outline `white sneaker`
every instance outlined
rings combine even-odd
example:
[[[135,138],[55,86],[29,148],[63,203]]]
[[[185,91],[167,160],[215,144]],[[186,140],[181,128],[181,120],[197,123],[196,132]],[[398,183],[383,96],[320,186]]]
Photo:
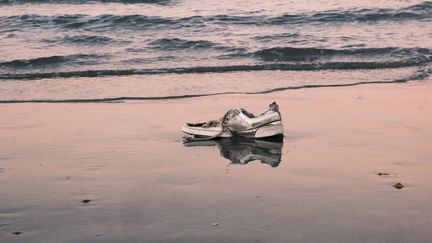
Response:
[[[195,138],[210,139],[220,137],[229,137],[238,136],[254,138],[263,138],[281,135],[283,135],[283,128],[282,121],[278,106],[275,101],[269,105],[269,109],[260,115],[255,117],[252,113],[247,112],[245,109],[239,108],[229,110],[219,121],[213,121],[202,123],[188,123],[182,127],[182,131],[186,134]]]

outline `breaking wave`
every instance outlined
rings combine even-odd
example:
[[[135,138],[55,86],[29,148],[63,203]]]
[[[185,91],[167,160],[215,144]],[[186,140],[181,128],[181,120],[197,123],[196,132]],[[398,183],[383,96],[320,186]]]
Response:
[[[418,66],[419,62],[412,61],[403,63],[397,62],[350,62],[346,63],[340,62],[334,62],[318,64],[269,64],[247,65],[217,66],[209,66],[182,68],[141,69],[104,70],[65,71],[65,72],[28,73],[8,74],[0,74],[0,80],[32,80],[52,78],[92,77],[113,76],[144,75],[170,74],[211,73],[241,72],[248,71],[268,71],[272,70],[289,71],[309,71],[332,70],[350,70],[367,69],[371,70],[376,69],[386,69],[408,67]]]
[[[7,80],[15,79],[17,80],[51,78],[64,77],[62,78],[77,77],[118,76],[134,75],[138,74],[143,75],[174,73],[178,74],[193,73],[219,73],[243,71],[283,70],[300,71],[337,70],[382,69],[421,66],[432,62],[432,49],[422,48],[373,48],[339,49],[302,48],[282,47],[276,47],[259,50],[251,53],[233,54],[229,58],[251,58],[256,64],[209,66],[175,67],[145,68],[115,69],[88,69],[88,65],[108,62],[110,57],[106,55],[80,54],[65,56],[53,56],[30,59],[0,62],[0,68],[7,69],[0,74],[0,79]],[[205,41],[188,41],[177,39],[161,39],[150,43],[155,48],[161,48],[165,50],[220,48],[216,44]],[[29,73],[22,73],[28,68],[46,68],[38,71],[33,70]],[[79,70],[70,70],[73,63],[75,67],[82,66]],[[69,67],[67,71],[62,71],[61,66]],[[49,67],[56,67],[55,71],[49,71]],[[88,70],[82,70],[84,66]]]
[[[395,48],[391,47],[387,48],[369,48],[347,49],[333,49],[311,48],[276,47],[260,50],[254,53],[254,56],[265,61],[311,61],[319,59],[324,59],[337,56],[342,57],[356,57],[365,59],[365,58],[369,59],[374,57],[377,59],[382,59],[386,57],[395,60],[400,60],[400,64],[394,63],[395,67],[401,65],[411,65],[415,63],[418,64],[429,62],[432,60],[432,49],[422,48]],[[378,62],[377,66],[381,66]]]

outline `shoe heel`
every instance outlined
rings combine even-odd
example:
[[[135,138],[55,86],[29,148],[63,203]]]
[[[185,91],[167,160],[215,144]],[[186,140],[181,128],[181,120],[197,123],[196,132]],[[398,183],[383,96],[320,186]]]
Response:
[[[281,124],[277,124],[273,125],[268,125],[258,128],[258,129],[255,134],[255,137],[258,138],[270,137],[278,135],[283,135],[284,130],[283,129],[283,125]]]

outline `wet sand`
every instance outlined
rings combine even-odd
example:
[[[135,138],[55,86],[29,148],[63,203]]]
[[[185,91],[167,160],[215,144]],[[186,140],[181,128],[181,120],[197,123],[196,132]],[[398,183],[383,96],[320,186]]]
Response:
[[[432,110],[430,82],[414,82],[409,84],[376,85],[336,88],[304,89],[261,95],[228,95],[187,99],[118,103],[62,104],[2,104],[0,110],[0,242],[429,242],[432,236],[432,176]],[[180,128],[186,121],[203,121],[217,118],[231,107],[241,106],[257,115],[273,101],[278,101],[283,117],[285,129],[280,165],[273,167],[255,160],[244,165],[236,164],[221,156],[219,146],[199,146],[185,147],[182,143]],[[405,186],[399,190],[392,186],[399,182]]]

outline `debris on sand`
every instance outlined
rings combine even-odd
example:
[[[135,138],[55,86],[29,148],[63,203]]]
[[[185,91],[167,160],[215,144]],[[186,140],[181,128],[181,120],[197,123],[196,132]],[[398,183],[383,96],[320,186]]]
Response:
[[[89,199],[85,199],[81,201],[82,203],[86,204],[92,201]]]
[[[403,188],[405,186],[401,183],[397,183],[393,185],[394,188],[399,189],[399,190]]]
[[[212,225],[216,227],[217,226],[220,224],[216,222],[212,224]]]
[[[23,233],[19,231],[16,231],[11,234],[17,235],[21,235]]]
[[[387,176],[391,174],[384,172],[378,172],[378,174],[377,172],[378,176]]]

